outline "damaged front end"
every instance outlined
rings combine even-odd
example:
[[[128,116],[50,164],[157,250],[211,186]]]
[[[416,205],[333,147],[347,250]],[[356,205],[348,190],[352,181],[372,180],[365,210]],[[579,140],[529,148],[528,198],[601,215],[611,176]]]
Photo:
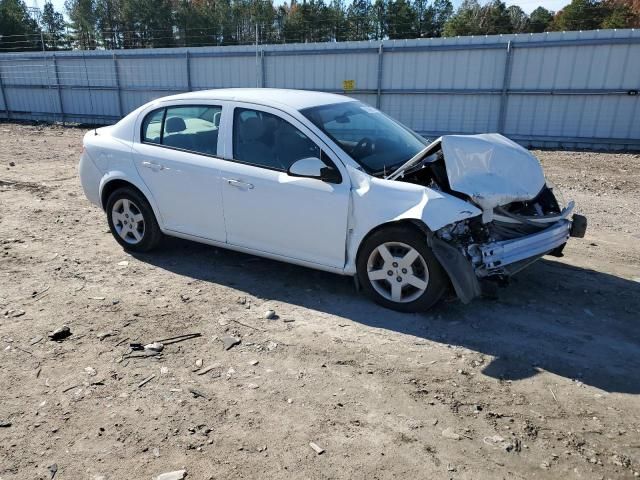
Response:
[[[583,237],[586,230],[586,218],[573,213],[574,202],[562,205],[557,192],[546,182],[539,162],[530,152],[499,134],[467,136],[445,136],[432,143],[419,164],[409,166],[402,172],[393,172],[393,179],[420,184],[432,189],[443,191],[473,204],[482,210],[482,215],[449,224],[430,234],[429,243],[432,250],[449,275],[458,296],[465,304],[483,293],[482,285],[488,280],[503,281],[546,254],[560,256],[569,237]]]

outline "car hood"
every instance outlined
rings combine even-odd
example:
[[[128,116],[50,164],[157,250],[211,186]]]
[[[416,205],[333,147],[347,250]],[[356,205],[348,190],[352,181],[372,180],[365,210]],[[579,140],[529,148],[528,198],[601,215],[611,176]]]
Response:
[[[537,158],[524,148],[500,134],[466,135],[449,135],[441,137],[441,146],[449,182],[451,189],[467,195],[486,212],[492,211],[495,207],[508,204],[512,202],[529,200],[537,196],[545,184],[544,172]]]

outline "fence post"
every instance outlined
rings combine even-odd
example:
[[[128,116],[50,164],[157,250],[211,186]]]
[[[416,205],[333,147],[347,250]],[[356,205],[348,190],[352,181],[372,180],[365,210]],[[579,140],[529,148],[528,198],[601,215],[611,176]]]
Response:
[[[0,68],[0,92],[3,102],[4,107],[6,113],[7,119],[11,120],[11,112],[6,98],[4,86],[2,78],[2,71]]]
[[[61,88],[59,76],[58,66],[55,54],[53,52],[52,56],[57,92],[59,107],[59,111],[62,123],[65,124],[65,117],[63,105],[63,101],[61,92]]]
[[[498,133],[504,133],[506,116],[506,110],[508,99],[508,90],[510,85],[512,62],[512,42],[508,40],[506,51],[504,70],[504,74],[501,94],[498,124]]]
[[[262,48],[260,52],[260,56],[261,56],[260,60],[261,78],[261,87],[264,88],[266,87],[266,82],[265,63],[264,48]]]
[[[112,56],[113,60],[114,70],[115,75],[114,76],[116,85],[118,100],[118,107],[119,117],[122,118],[123,116],[123,111],[121,91],[120,84],[119,73],[119,69],[116,55],[114,52]]]
[[[187,50],[185,56],[186,64],[187,84],[187,88],[190,93],[192,90],[191,78],[190,65],[190,54],[189,50]]]
[[[381,42],[379,46],[378,53],[377,79],[377,85],[376,108],[380,109],[381,104],[381,90],[382,84],[383,62],[383,43]]]

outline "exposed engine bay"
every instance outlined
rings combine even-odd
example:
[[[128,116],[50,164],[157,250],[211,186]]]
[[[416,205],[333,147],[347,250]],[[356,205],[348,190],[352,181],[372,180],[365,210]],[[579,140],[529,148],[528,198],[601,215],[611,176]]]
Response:
[[[400,173],[394,172],[390,177],[396,180],[422,185],[430,189],[443,192],[466,201],[482,210],[482,214],[444,227],[434,232],[431,247],[449,274],[460,298],[478,295],[478,285],[456,286],[455,278],[472,273],[479,279],[503,279],[515,273],[546,254],[560,256],[569,236],[583,237],[586,229],[586,217],[573,214],[574,202],[565,205],[560,193],[545,181],[539,162],[530,152],[499,134],[441,137],[424,151],[422,157],[404,168]],[[471,270],[455,255],[454,250],[470,263]],[[465,288],[473,290],[473,294],[462,292]]]

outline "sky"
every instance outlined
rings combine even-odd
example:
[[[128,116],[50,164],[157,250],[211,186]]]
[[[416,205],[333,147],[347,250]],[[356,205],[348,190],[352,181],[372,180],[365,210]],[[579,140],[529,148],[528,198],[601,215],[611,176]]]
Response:
[[[508,5],[519,5],[528,15],[533,10],[539,6],[543,6],[549,10],[557,11],[567,4],[571,0],[519,0],[511,1],[507,0],[504,2]],[[51,0],[56,10],[65,14],[66,17],[64,6],[64,0]],[[37,5],[41,8],[44,6],[45,0],[26,0],[27,5],[31,7]],[[461,0],[452,0],[455,8],[463,1]],[[275,0],[276,5],[283,2]],[[480,0],[481,5],[487,1]]]

